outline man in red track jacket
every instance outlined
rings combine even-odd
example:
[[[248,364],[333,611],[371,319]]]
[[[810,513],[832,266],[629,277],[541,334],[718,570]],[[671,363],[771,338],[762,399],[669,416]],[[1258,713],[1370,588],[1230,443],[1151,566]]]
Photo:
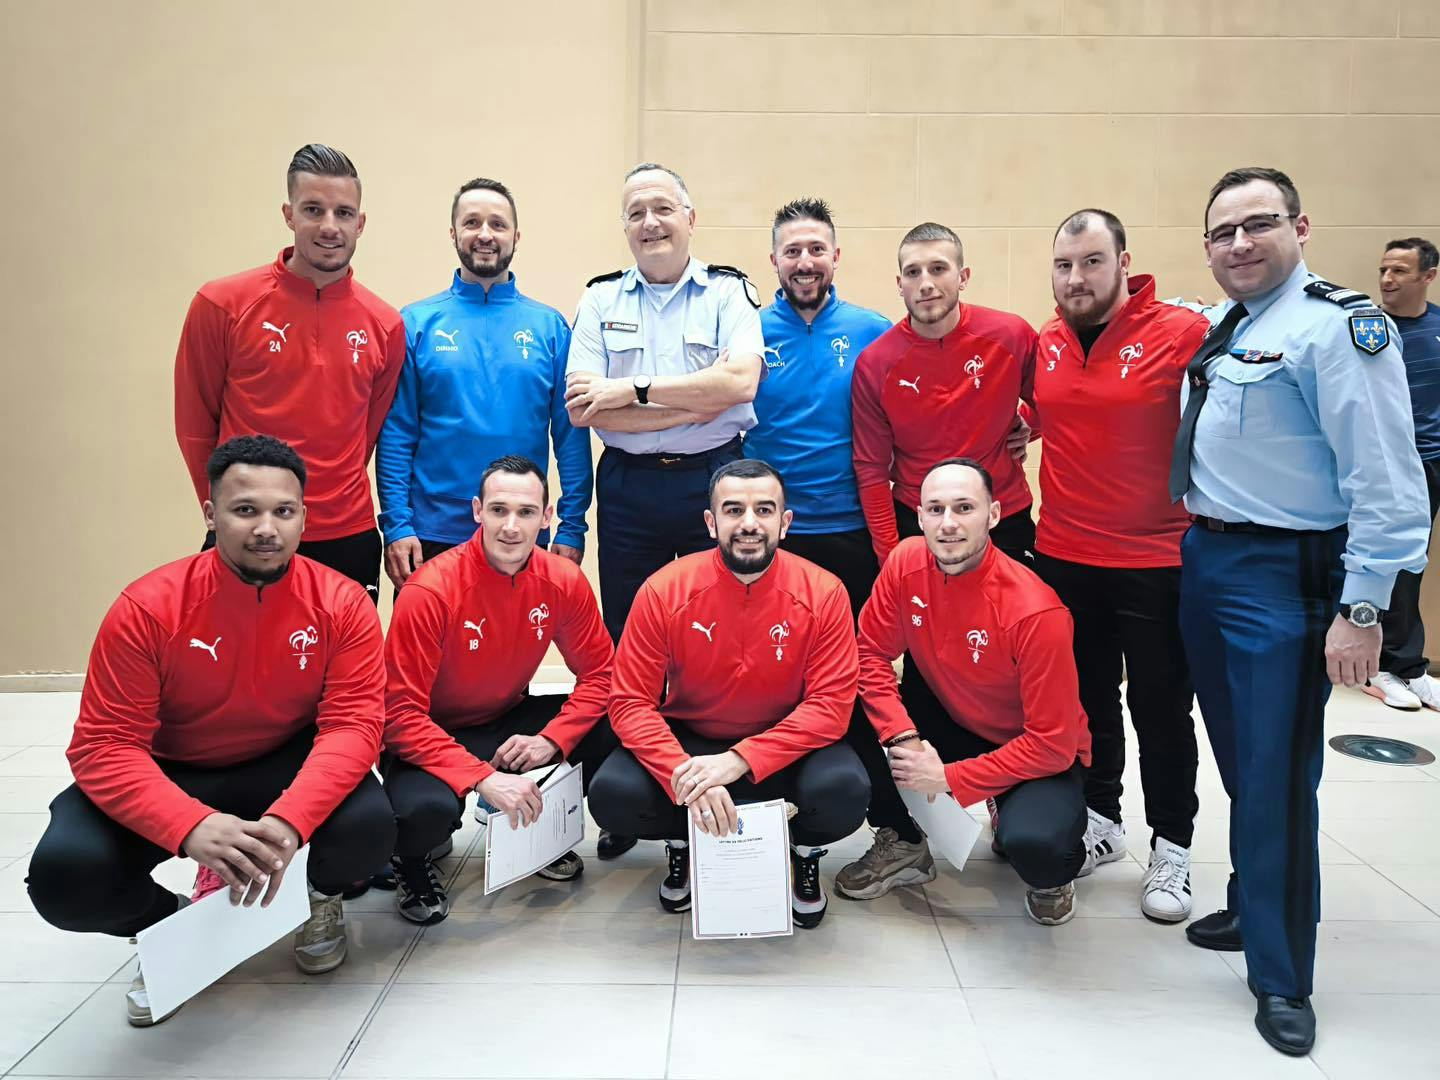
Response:
[[[1180,542],[1191,520],[1182,505],[1169,502],[1168,476],[1187,364],[1210,329],[1208,319],[1194,311],[1156,301],[1153,277],[1130,275],[1123,224],[1107,211],[1087,209],[1069,216],[1055,234],[1051,280],[1058,312],[1041,330],[1035,394],[1044,447],[1040,470],[1041,502],[1034,568],[1070,609],[1075,625],[1074,648],[1082,704],[1092,731],[1094,760],[1085,781],[1090,824],[1087,839],[1093,865],[1126,858],[1128,851],[1120,810],[1126,754],[1119,686],[1124,672],[1130,716],[1140,743],[1140,767],[1151,837],[1149,866],[1140,886],[1141,911],[1162,923],[1183,921],[1191,912],[1189,865],[1196,799],[1197,747],[1192,711],[1193,691],[1179,626]]]
[[[1054,593],[1025,566],[1003,554],[988,538],[1001,515],[987,470],[975,460],[961,458],[940,462],[925,477],[920,493],[924,537],[902,540],[885,564],[860,619],[860,697],[881,741],[890,748],[890,769],[871,774],[873,795],[869,816],[877,831],[872,849],[837,875],[837,890],[853,899],[871,899],[898,885],[933,880],[936,871],[928,847],[898,795],[897,786],[935,796],[948,794],[964,807],[993,798],[997,806],[996,839],[1027,886],[1026,910],[1035,921],[1054,926],[1073,916],[1074,880],[1085,862],[1083,767],[1089,760],[1089,734],[1078,696],[1070,616]],[[890,664],[908,649],[929,690],[902,697]]]
[[[1019,316],[958,301],[969,277],[959,236],[943,225],[925,222],[909,231],[900,244],[897,282],[909,314],[858,356],[852,383],[853,454],[860,499],[877,557],[882,563],[901,537],[920,535],[915,513],[921,480],[934,462],[954,455],[979,459],[993,475],[1003,515],[992,536],[998,548],[1015,558],[1028,558],[1036,535],[1030,513],[1032,499],[1023,471],[1024,434],[1012,441],[1020,401],[1033,402],[1036,334]]]
[[[472,790],[517,823],[533,821],[543,808],[536,782],[514,774],[563,759],[583,767],[585,786],[617,742],[604,715],[610,694],[613,647],[589,584],[578,566],[535,545],[553,517],[545,474],[532,459],[507,455],[486,468],[473,509],[479,528],[470,540],[422,564],[400,589],[386,644],[387,681],[384,780],[399,826],[393,865],[399,914],[414,923],[436,924],[448,915],[448,898],[428,855],[458,828],[466,794]],[[577,679],[572,694],[528,695],[528,688],[552,641]],[[574,878],[584,869],[579,856],[570,852],[540,874],[559,881]],[[601,835],[601,857],[615,857],[635,842]]]
[[[667,841],[670,873],[660,886],[660,903],[671,912],[690,907],[686,813],[702,831],[725,835],[736,826],[735,804],[783,797],[799,809],[791,824],[794,918],[805,929],[819,924],[828,903],[818,875],[822,846],[849,835],[862,822],[870,790],[863,767],[844,741],[855,696],[858,664],[848,595],[837,577],[777,547],[790,523],[780,474],[759,458],[725,464],[714,474],[705,520],[718,548],[678,559],[649,578],[635,599],[617,653],[609,715],[623,747],[609,757],[591,788],[591,809],[597,821],[618,832]]]
[[[211,497],[203,507],[217,546],[151,572],[126,588],[107,614],[95,641],[68,756],[76,781],[53,801],[49,826],[32,857],[28,882],[32,901],[44,919],[63,929],[130,936],[166,917],[185,902],[149,877],[153,868],[177,853],[192,858],[230,884],[232,902],[270,902],[295,851],[308,842],[312,916],[295,940],[296,964],[309,975],[333,970],[346,958],[340,892],[382,866],[394,840],[394,815],[372,770],[383,730],[383,655],[379,618],[361,588],[332,570],[295,554],[304,523],[304,465],[290,447],[268,436],[245,436],[222,444],[209,459]],[[139,1027],[156,1022],[139,974],[127,998],[129,1021]]]
[[[360,183],[353,165],[341,151],[311,143],[295,153],[288,170],[288,200],[281,209],[295,240],[273,263],[204,285],[191,303],[177,352],[175,368],[175,422],[178,443],[200,502],[208,498],[206,460],[218,444],[236,435],[266,432],[289,442],[305,461],[310,477],[306,500],[308,516],[300,553],[357,580],[377,601],[381,546],[366,467],[393,397],[405,353],[405,333],[399,313],[355,281],[350,262],[366,219],[360,211]]]

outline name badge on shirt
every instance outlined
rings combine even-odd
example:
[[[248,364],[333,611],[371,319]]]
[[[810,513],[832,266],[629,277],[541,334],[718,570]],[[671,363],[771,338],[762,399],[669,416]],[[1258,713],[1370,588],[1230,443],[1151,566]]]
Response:
[[[639,327],[637,323],[614,321],[604,321],[602,324],[602,330],[613,330],[629,332],[639,332]]]
[[[1283,359],[1283,352],[1272,352],[1257,350],[1234,349],[1230,351],[1230,356],[1245,364],[1261,364],[1277,362]]]

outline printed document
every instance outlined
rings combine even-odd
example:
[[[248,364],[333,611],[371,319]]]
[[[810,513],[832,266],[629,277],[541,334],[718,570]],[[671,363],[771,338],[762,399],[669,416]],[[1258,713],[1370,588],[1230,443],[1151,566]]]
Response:
[[[513,829],[505,813],[496,811],[488,817],[485,840],[484,891],[486,895],[535,873],[578,845],[584,839],[585,821],[583,806],[583,768],[564,764],[554,770],[540,787],[545,806],[538,820],[527,826]]]
[[[926,794],[899,788],[899,793],[913,819],[926,836],[934,852],[951,862],[957,872],[962,870],[983,828],[948,792],[939,793],[932,804]]]
[[[692,935],[698,940],[792,935],[793,931],[789,852],[789,829],[784,799],[736,806],[739,828],[723,838],[703,833],[690,821],[689,843],[690,847],[692,899]]]
[[[162,1018],[249,958],[298,928],[310,917],[307,881],[308,843],[297,851],[285,872],[275,899],[263,909],[258,902],[249,907],[231,905],[229,887],[216,891],[137,934],[140,962],[153,1015]]]

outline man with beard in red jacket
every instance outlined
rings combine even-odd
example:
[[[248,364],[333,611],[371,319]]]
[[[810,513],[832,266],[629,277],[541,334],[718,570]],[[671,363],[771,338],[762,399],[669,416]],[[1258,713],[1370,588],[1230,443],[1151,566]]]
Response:
[[[686,814],[700,830],[724,836],[737,827],[735,804],[784,798],[799,810],[791,823],[794,921],[804,929],[820,924],[828,903],[818,876],[822,845],[842,839],[861,824],[870,786],[858,757],[844,740],[856,692],[857,658],[849,597],[838,577],[778,547],[790,523],[781,476],[761,459],[742,459],[722,466],[714,475],[704,519],[717,548],[678,559],[650,577],[636,596],[617,651],[610,710],[614,730],[623,745],[606,760],[591,787],[591,808],[597,822],[616,832],[667,841],[669,871],[659,890],[661,906],[674,913],[691,907]]]
[[[1196,799],[1197,748],[1192,710],[1193,690],[1179,627],[1180,541],[1191,520],[1183,506],[1170,503],[1168,487],[1169,456],[1178,426],[1185,369],[1210,327],[1204,315],[1156,300],[1154,278],[1131,274],[1124,225],[1108,211],[1086,208],[1067,217],[1054,236],[1052,283],[1058,314],[1042,328],[1035,386],[1036,426],[1045,440],[1039,476],[1042,496],[1036,545],[1035,569],[1072,612],[1081,701],[1091,725],[1094,761],[1086,776],[1087,844],[1094,865],[1123,859],[1128,855],[1120,808],[1126,744],[1119,689],[1122,679],[1140,748],[1140,770],[1151,836],[1149,864],[1139,889],[1142,914],[1166,924],[1185,920],[1191,913],[1189,867]],[[1104,497],[1095,478],[1103,462]]]
[[[295,852],[307,842],[311,916],[294,940],[297,967],[308,975],[338,968],[347,953],[340,892],[383,866],[396,834],[390,804],[370,770],[379,751],[383,722],[384,671],[379,616],[358,584],[296,553],[305,521],[305,466],[290,447],[269,436],[244,436],[217,447],[209,460],[210,497],[203,506],[216,548],[158,568],[127,587],[107,613],[92,651],[68,758],[76,781],[51,803],[51,822],[30,860],[30,898],[43,919],[62,929],[132,937],[188,902],[152,880],[150,871],[175,854],[189,856],[230,888],[231,902],[270,903]],[[126,999],[129,1023],[146,1027],[167,1017],[153,1017],[142,975],[137,973]]]

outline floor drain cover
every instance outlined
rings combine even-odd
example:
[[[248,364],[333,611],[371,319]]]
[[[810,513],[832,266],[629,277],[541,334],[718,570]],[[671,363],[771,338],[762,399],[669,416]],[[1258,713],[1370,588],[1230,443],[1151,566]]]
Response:
[[[1351,734],[1336,736],[1329,740],[1329,746],[1345,755],[1376,763],[1393,765],[1420,766],[1433,763],[1436,759],[1434,754],[1422,747],[1400,740],[1364,735]]]

